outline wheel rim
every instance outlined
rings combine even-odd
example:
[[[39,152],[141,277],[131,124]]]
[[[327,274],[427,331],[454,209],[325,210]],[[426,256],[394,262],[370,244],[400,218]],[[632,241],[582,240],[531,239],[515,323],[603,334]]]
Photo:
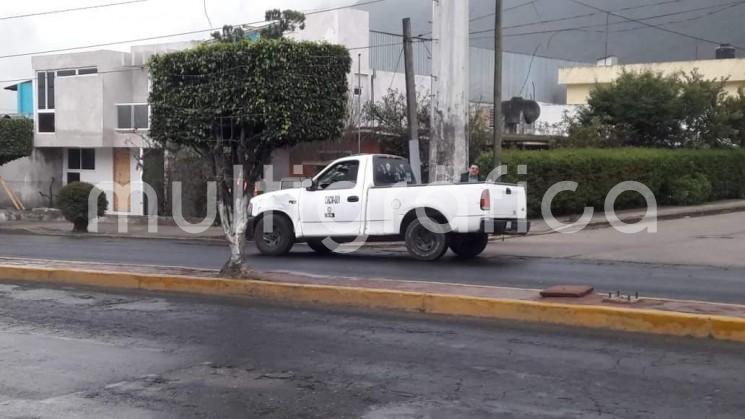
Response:
[[[270,233],[264,233],[263,236],[263,240],[265,244],[269,247],[276,247],[280,244],[281,238],[279,233],[277,232],[272,232]]]
[[[419,253],[427,254],[432,252],[437,245],[437,240],[436,235],[423,226],[418,226],[413,233],[413,242],[414,246]]]

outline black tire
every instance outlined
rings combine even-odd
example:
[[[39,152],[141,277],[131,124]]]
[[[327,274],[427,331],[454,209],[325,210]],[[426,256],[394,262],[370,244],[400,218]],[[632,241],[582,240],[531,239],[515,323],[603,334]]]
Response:
[[[306,244],[314,251],[319,254],[326,255],[333,253],[333,250],[322,243],[324,239],[309,239]]]
[[[267,214],[256,223],[254,231],[254,238],[257,248],[262,254],[272,256],[278,256],[287,254],[293,246],[295,242],[295,238],[292,226],[287,218],[283,216],[276,216],[272,214]],[[270,219],[273,221],[273,229],[271,233],[264,233],[264,223]]]
[[[461,258],[472,258],[477,256],[482,253],[488,244],[489,237],[487,234],[475,233],[470,234],[452,234],[449,240],[449,247],[455,254]]]
[[[442,257],[447,250],[448,246],[447,234],[443,232],[434,232],[429,229],[416,217],[407,227],[405,233],[405,240],[407,249],[410,255],[416,259],[424,261],[434,261]],[[433,219],[432,222],[437,223]]]

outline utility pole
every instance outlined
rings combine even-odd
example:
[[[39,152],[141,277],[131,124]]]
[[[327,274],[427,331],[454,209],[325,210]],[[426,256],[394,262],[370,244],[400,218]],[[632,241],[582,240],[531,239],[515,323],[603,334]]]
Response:
[[[358,126],[357,131],[357,138],[358,154],[361,154],[361,126],[362,120],[361,103],[362,99],[361,78],[361,58],[362,54],[358,52],[358,85],[357,92],[358,96],[357,105],[357,122]]]
[[[494,116],[493,139],[493,144],[494,164],[496,169],[501,164],[502,150],[502,139],[504,118],[503,118],[501,105],[502,101],[502,60],[503,56],[502,37],[502,0],[495,0],[495,19],[494,42],[494,77],[493,88]]]
[[[408,120],[409,146],[409,159],[414,175],[418,182],[422,182],[421,173],[421,161],[419,152],[418,121],[416,91],[411,30],[410,18],[403,18],[403,25],[404,54],[405,68],[405,74]]]
[[[429,182],[457,180],[466,169],[468,161],[468,145],[467,132],[469,105],[469,4],[469,0],[438,0],[433,2],[433,37],[432,66],[435,85],[432,107],[432,132],[430,141],[429,172]]]

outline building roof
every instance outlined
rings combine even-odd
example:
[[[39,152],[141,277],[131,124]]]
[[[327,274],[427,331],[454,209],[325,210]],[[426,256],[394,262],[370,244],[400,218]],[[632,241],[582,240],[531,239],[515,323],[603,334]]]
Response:
[[[15,84],[4,87],[5,90],[13,91],[17,91],[19,85],[33,81],[31,80],[26,80]]]

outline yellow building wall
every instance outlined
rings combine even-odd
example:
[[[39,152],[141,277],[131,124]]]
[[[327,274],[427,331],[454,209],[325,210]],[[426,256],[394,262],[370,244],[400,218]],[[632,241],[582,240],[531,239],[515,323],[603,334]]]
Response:
[[[596,84],[608,84],[615,80],[624,70],[633,72],[650,71],[662,73],[668,75],[683,72],[689,73],[695,70],[701,74],[705,79],[727,79],[724,89],[729,94],[736,94],[739,88],[745,88],[745,59],[727,59],[725,60],[706,60],[640,64],[608,66],[594,66],[565,68],[559,70],[559,83],[566,86],[566,98],[567,104],[573,104],[577,105],[586,104],[591,90]]]

